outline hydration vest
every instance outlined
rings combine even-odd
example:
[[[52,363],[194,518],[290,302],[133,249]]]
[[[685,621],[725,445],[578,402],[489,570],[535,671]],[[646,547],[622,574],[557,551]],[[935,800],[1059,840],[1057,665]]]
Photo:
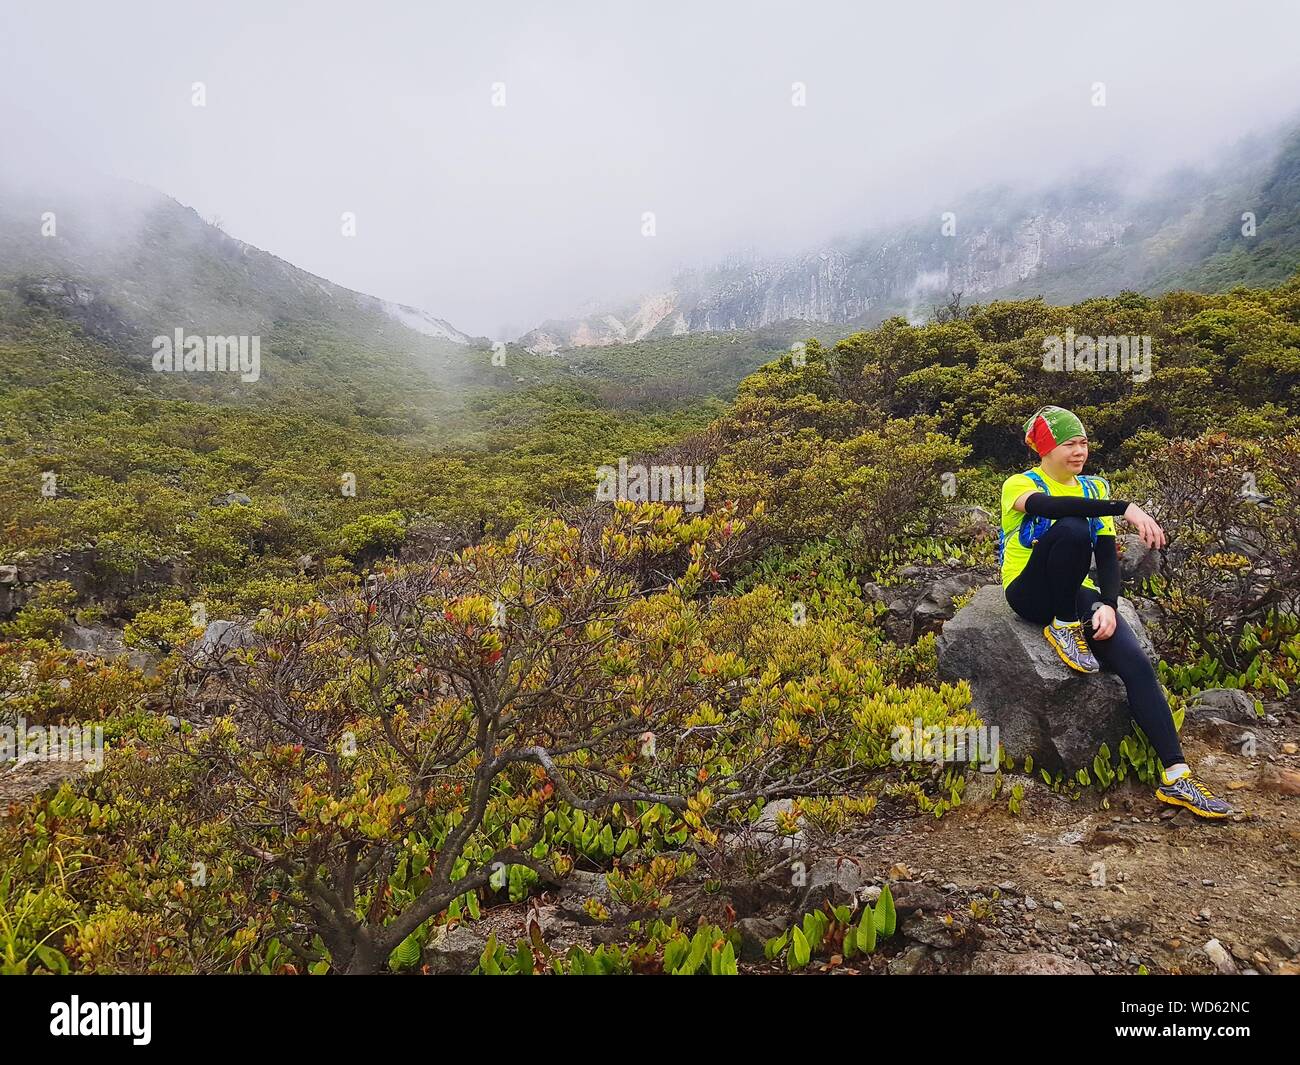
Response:
[[[1054,519],[1043,516],[1032,516],[1026,513],[1022,515],[1017,534],[1020,544],[1026,548],[1032,548],[1049,529]],[[1082,487],[1084,498],[1102,498],[1101,491],[1094,478],[1080,474],[1075,476]],[[1102,519],[1098,517],[1089,517],[1088,522],[1091,546],[1095,549],[1098,534],[1102,526]],[[1052,494],[1046,481],[1033,470],[1029,470],[1023,475],[1030,478],[1044,494]],[[1007,533],[999,528],[997,560],[1000,569],[1002,565],[1005,551]]]

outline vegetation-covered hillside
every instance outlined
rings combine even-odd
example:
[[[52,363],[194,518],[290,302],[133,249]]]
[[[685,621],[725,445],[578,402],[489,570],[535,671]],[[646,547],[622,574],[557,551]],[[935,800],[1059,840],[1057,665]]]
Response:
[[[387,369],[313,398],[312,362],[282,403],[168,392],[112,346],[49,310],[9,297],[0,361],[0,505],[4,506],[0,683],[7,717],[33,724],[103,724],[110,745],[104,769],[16,801],[0,828],[0,965],[13,972],[354,972],[477,967],[482,971],[736,971],[745,935],[735,921],[786,868],[791,844],[813,861],[830,840],[880,819],[953,812],[969,786],[965,768],[900,763],[889,754],[895,727],[975,725],[968,686],[938,681],[933,630],[897,627],[893,595],[935,567],[993,580],[993,541],[960,508],[993,508],[997,483],[1028,464],[1019,429],[1037,404],[1052,401],[1079,412],[1095,445],[1091,468],[1168,523],[1176,566],[1130,589],[1179,606],[1160,634],[1161,674],[1174,700],[1217,683],[1285,701],[1300,678],[1296,476],[1300,475],[1300,277],[1270,289],[1116,297],[1056,308],[1035,299],[948,310],[921,328],[901,321],[775,359],[746,378],[731,404],[695,383],[670,397],[639,396],[638,351],[696,366],[684,340],[623,352],[601,378],[515,353],[441,418],[422,425],[391,402]],[[832,903],[773,933],[748,966],[803,968],[812,956],[871,963],[897,929],[888,887],[863,914]],[[623,458],[708,467],[705,509],[594,501],[595,466]],[[1151,337],[1151,376],[1044,370],[1043,339],[1065,333]],[[70,630],[113,629],[137,656],[108,658],[65,648]],[[1118,765],[1150,780],[1152,752],[1139,734],[1127,740]],[[1026,767],[1002,767],[994,793],[1017,807]],[[232,626],[202,642],[194,606]],[[572,919],[558,923],[523,905],[546,896]],[[1262,509],[1239,493],[1243,473],[1274,503]],[[519,937],[494,934],[507,911],[525,921]],[[992,919],[972,903],[968,923]]]

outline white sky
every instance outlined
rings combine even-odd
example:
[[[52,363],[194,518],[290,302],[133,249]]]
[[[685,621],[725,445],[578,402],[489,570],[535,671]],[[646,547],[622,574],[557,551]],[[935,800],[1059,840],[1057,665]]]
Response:
[[[1095,165],[1129,176],[1207,158],[1244,134],[1287,118],[1300,102],[1300,4],[1241,0],[1060,3],[987,0],[977,3],[656,1],[652,4],[494,2],[240,3],[73,3],[0,0],[0,141],[6,152],[73,170],[92,167],[149,184],[221,222],[228,232],[338,283],[427,309],[474,335],[510,336],[601,301],[656,289],[680,266],[704,264],[735,250],[790,251],[944,205],[965,190],[995,181],[1043,183]],[[357,213],[357,237],[339,235],[343,211]],[[641,236],[642,211],[656,213],[657,236]],[[194,81],[206,82],[207,107],[190,105]],[[1091,106],[1092,83],[1106,84],[1107,107]],[[795,81],[807,85],[807,107],[790,105]],[[492,83],[506,83],[506,107],[492,107]]]

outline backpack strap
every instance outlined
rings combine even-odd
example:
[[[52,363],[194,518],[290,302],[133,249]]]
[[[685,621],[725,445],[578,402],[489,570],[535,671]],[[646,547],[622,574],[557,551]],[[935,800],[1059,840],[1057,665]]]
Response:
[[[1048,531],[1052,519],[1040,516],[1031,516],[1026,513],[1022,516],[1018,529],[1018,535],[1019,541],[1023,547],[1031,548],[1036,541]],[[1050,489],[1045,480],[1033,469],[1025,471],[1024,475],[1033,481],[1040,491],[1051,496]]]
[[[1042,477],[1034,470],[1027,470],[1024,475],[1032,480],[1038,487],[1040,491],[1046,494],[1051,494],[1049,487]]]

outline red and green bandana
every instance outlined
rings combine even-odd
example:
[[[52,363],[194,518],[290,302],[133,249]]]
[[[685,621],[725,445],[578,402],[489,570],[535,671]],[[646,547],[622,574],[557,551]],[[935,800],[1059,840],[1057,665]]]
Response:
[[[1045,456],[1062,442],[1078,436],[1086,436],[1086,432],[1079,418],[1070,411],[1056,406],[1049,405],[1041,408],[1033,415],[1025,425],[1025,441],[1041,456]]]

